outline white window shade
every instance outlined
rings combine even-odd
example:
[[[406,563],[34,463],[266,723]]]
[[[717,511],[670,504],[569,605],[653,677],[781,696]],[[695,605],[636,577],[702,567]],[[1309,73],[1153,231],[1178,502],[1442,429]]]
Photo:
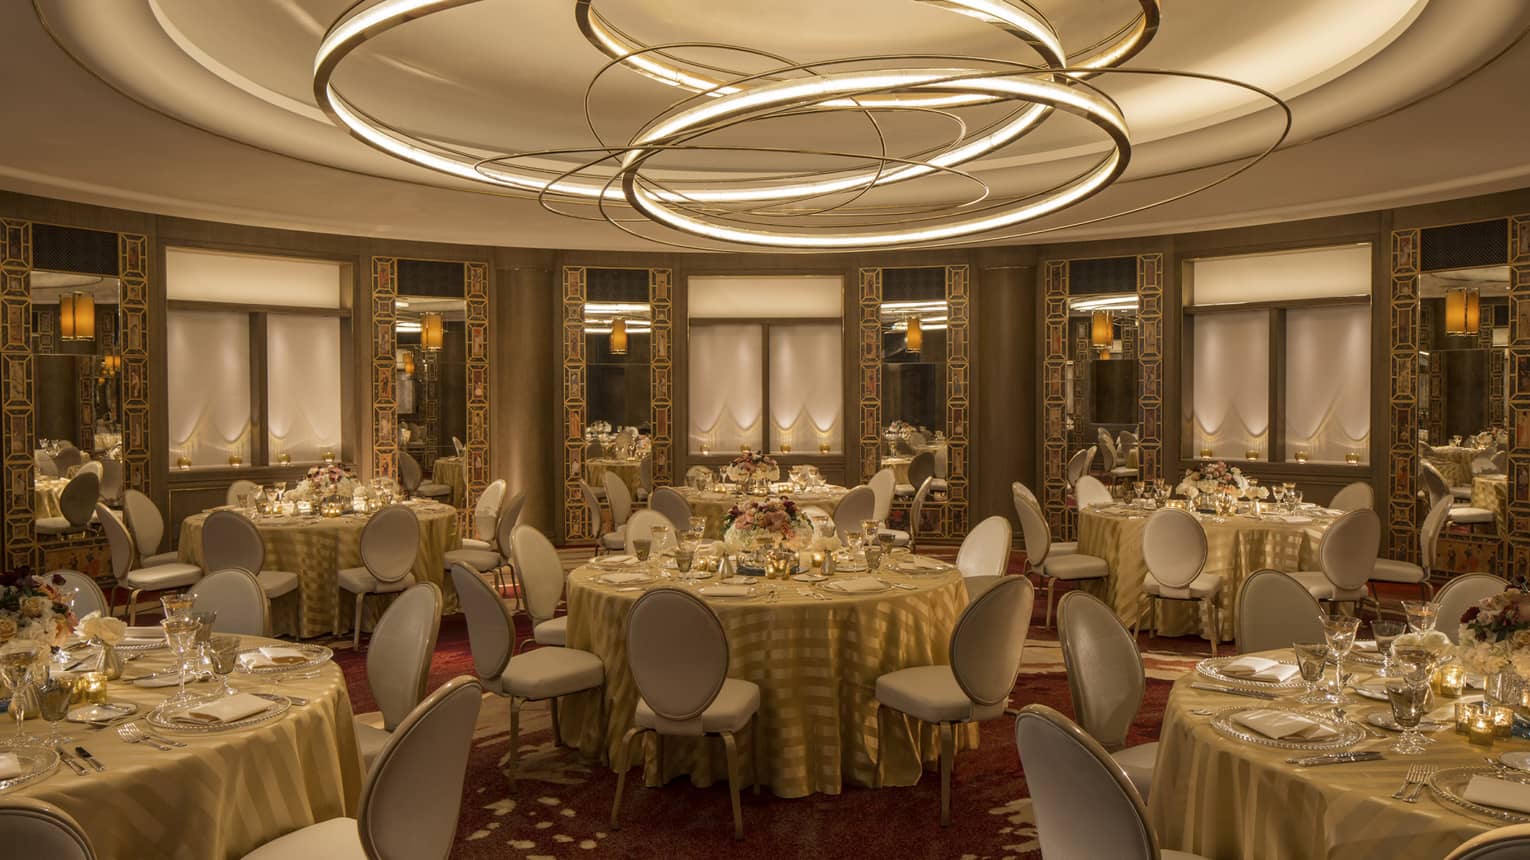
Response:
[[[793,453],[816,453],[826,444],[830,452],[842,452],[843,407],[841,330],[838,323],[824,324],[773,325],[770,330],[770,373],[771,449],[780,452],[789,444]]]
[[[762,333],[759,325],[722,325],[692,326],[689,336],[689,451],[700,454],[703,446],[716,453],[736,451],[742,446],[760,450],[764,443],[763,398],[764,375]]]
[[[1192,455],[1199,456],[1209,447],[1212,457],[1219,459],[1244,459],[1248,450],[1257,449],[1263,458],[1268,452],[1269,411],[1269,317],[1266,311],[1238,311],[1196,315],[1194,323],[1193,412]]]
[[[1368,461],[1370,430],[1371,333],[1369,307],[1362,305],[1288,310],[1286,317],[1285,450],[1287,460],[1295,460],[1296,451],[1305,451],[1310,462],[1344,463],[1346,453],[1358,453],[1362,463]]]
[[[687,311],[690,319],[823,318],[839,318],[843,315],[842,298],[842,278],[837,276],[693,276],[688,279]]]
[[[227,466],[230,455],[236,454],[246,463],[250,463],[251,421],[249,323],[246,313],[186,311],[170,310],[167,315],[167,343],[169,435],[171,461],[185,456],[193,466]]]
[[[1371,295],[1371,247],[1368,243],[1263,254],[1198,259],[1191,261],[1188,303],[1199,306]]]
[[[340,323],[339,318],[273,314],[267,318],[267,370],[269,449],[274,462],[285,452],[295,462],[319,462],[327,449],[339,455],[341,444],[341,408]]]
[[[172,247],[166,249],[166,286],[168,299],[308,308],[338,308],[346,267],[339,263],[308,259],[261,256]]]

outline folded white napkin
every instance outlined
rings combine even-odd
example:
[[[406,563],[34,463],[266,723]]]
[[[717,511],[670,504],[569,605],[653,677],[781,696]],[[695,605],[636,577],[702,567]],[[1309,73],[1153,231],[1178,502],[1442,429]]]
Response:
[[[947,563],[932,558],[921,556],[913,556],[908,559],[901,561],[899,566],[927,570],[938,570],[946,567]]]
[[[721,597],[748,597],[752,592],[752,586],[719,584],[707,586],[699,589],[700,593],[706,596]]]
[[[750,585],[758,581],[758,577],[752,577],[744,575],[734,575],[721,580],[722,583],[732,585]]]
[[[652,578],[649,574],[638,572],[614,572],[600,577],[603,582],[609,584],[622,584],[634,582],[645,581]]]
[[[857,577],[848,579],[836,580],[832,583],[832,587],[836,590],[847,593],[870,593],[886,590],[887,586],[875,578],[871,577]]]
[[[1222,674],[1232,677],[1271,682],[1282,683],[1296,676],[1299,672],[1298,665],[1281,663],[1264,658],[1247,656],[1223,664],[1220,670]]]
[[[596,559],[596,564],[613,566],[637,564],[639,560],[635,556],[622,554],[607,556]]]
[[[157,688],[179,686],[179,672],[167,671],[150,676],[134,680],[132,685],[142,688]],[[196,680],[195,676],[188,676],[188,682]]]
[[[1378,649],[1377,644],[1375,640],[1366,640],[1356,639],[1352,646],[1354,651],[1372,653],[1376,653]]]
[[[1487,806],[1524,812],[1530,812],[1530,784],[1500,779],[1483,775],[1473,775],[1461,795],[1467,800]]]
[[[260,668],[289,665],[298,665],[309,661],[310,655],[295,649],[278,646],[266,646],[261,648],[256,652],[248,653],[240,659],[249,667]]]
[[[21,776],[23,772],[23,768],[19,759],[14,753],[0,753],[0,780],[11,779]]]
[[[1299,714],[1287,711],[1254,709],[1238,713],[1234,718],[1239,723],[1272,739],[1296,738],[1306,740],[1322,740],[1336,736],[1337,732],[1333,729]]]
[[[204,725],[233,722],[265,711],[273,705],[271,701],[246,693],[241,693],[197,704],[174,718],[176,722]]]
[[[126,628],[124,636],[124,640],[145,640],[164,641],[164,633],[163,628],[156,626],[131,626]]]

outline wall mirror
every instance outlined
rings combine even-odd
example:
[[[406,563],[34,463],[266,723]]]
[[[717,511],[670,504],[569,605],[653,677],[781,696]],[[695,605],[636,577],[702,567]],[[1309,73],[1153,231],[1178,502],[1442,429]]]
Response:
[[[882,327],[882,419],[890,432],[884,434],[891,457],[907,458],[922,450],[932,450],[945,436],[947,418],[945,411],[948,306],[942,269],[885,270],[879,315]]]
[[[32,332],[36,412],[34,457],[39,479],[67,478],[69,470],[85,460],[115,461],[120,470],[122,434],[120,283],[116,277],[44,270],[32,271]]]
[[[1509,338],[1508,265],[1425,272],[1420,277],[1419,408],[1419,439],[1431,445],[1441,446],[1483,436],[1487,431],[1504,427],[1509,392],[1505,368]]]
[[[1075,451],[1096,444],[1103,432],[1116,441],[1124,432],[1139,437],[1138,390],[1139,378],[1137,308],[1136,291],[1074,295],[1069,298],[1068,325],[1069,358],[1065,397],[1071,450]],[[1120,451],[1121,467],[1136,465],[1137,455],[1134,445]]]
[[[421,468],[424,479],[417,493],[460,507],[467,505],[466,446],[468,417],[467,396],[467,309],[465,268],[462,263],[416,260],[399,260],[398,294],[394,301],[396,400],[399,452],[413,458]]]

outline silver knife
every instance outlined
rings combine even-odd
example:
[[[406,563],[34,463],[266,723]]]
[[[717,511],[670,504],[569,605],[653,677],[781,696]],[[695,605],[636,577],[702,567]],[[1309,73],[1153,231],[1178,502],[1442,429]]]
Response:
[[[93,767],[96,771],[101,772],[106,768],[87,750],[82,746],[75,746],[75,753]]]
[[[77,760],[61,747],[55,749],[60,759],[78,775],[87,775],[87,770]]]
[[[1271,693],[1228,686],[1216,685],[1196,682],[1189,685],[1194,689],[1249,697],[1266,700],[1275,700],[1277,696]]]
[[[1378,751],[1358,751],[1356,752],[1339,753],[1306,757],[1287,758],[1286,763],[1305,767],[1355,762],[1382,760],[1384,756]]]

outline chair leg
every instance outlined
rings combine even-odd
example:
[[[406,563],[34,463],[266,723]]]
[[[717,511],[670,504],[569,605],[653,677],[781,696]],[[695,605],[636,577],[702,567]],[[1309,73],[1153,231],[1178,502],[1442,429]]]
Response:
[[[631,749],[632,741],[645,730],[634,726],[625,734],[618,750],[616,766],[618,779],[611,815],[611,826],[613,830],[619,830],[620,826],[618,818],[627,774],[631,767]]]
[[[939,724],[940,740],[941,813],[941,826],[945,827],[950,825],[950,789],[951,777],[954,754],[954,725],[946,721]]]
[[[511,790],[516,788],[519,752],[520,712],[523,702],[521,698],[512,696],[510,703],[511,707],[510,722],[510,755],[507,775]]]
[[[886,708],[878,702],[876,712],[877,734],[877,745],[876,758],[874,764],[874,788],[883,788],[883,763],[885,756],[885,745],[887,736],[885,726],[884,716]]]
[[[757,797],[760,793],[761,780],[761,764],[763,760],[761,753],[761,740],[762,736],[760,719],[760,715],[757,711],[752,718],[752,746],[753,792]]]
[[[365,597],[365,592],[360,592],[356,595],[353,628],[353,650],[360,651],[361,634]]]
[[[1142,608],[1139,603],[1134,620],[1132,631],[1132,636],[1134,640],[1138,639],[1140,635],[1141,620],[1143,612]],[[1149,602],[1152,599],[1149,595]]]
[[[734,825],[734,840],[743,840],[743,826],[739,786],[741,779],[736,740],[732,732],[720,732],[725,749],[727,762],[729,785],[729,789]]]
[[[129,626],[134,626],[136,622],[137,601],[143,589],[135,588],[130,591],[128,608],[129,622]]]
[[[1047,579],[1047,604],[1045,613],[1044,628],[1050,630],[1053,604],[1053,600],[1056,577]]]
[[[554,747],[557,748],[562,746],[559,717],[558,697],[553,697],[549,701]]]
[[[1207,600],[1208,610],[1212,656],[1214,657],[1218,656],[1218,647],[1220,631],[1220,626],[1219,609],[1214,600]]]

